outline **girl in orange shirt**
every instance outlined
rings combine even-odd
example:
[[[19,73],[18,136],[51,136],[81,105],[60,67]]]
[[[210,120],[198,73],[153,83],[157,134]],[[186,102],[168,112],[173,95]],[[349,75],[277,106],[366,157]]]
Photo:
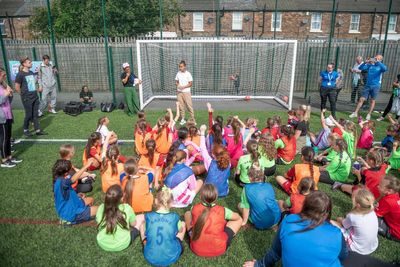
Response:
[[[147,122],[145,120],[141,119],[142,120],[138,120],[135,126],[134,134],[135,148],[136,153],[140,156],[140,155],[147,154],[147,150],[146,149],[145,144],[147,140],[151,139],[151,132],[148,132],[147,126]]]
[[[126,160],[124,168],[125,172],[125,176],[122,181],[122,187],[124,191],[124,202],[130,205],[133,209],[135,213],[145,212],[149,212],[152,210],[153,200],[153,196],[149,189],[149,184],[152,183],[153,177],[152,173],[147,172],[147,173],[139,169],[137,162],[133,158]]]
[[[99,169],[101,165],[102,160],[101,157],[101,145],[102,141],[101,134],[97,132],[93,132],[89,137],[85,148],[84,151],[82,159],[83,165],[86,165],[88,159],[90,158],[94,158],[95,160],[88,169],[88,171],[93,171]]]
[[[111,136],[112,135],[108,135],[103,145],[103,150],[101,172],[102,189],[105,194],[110,186],[116,184],[121,185],[120,180],[120,175],[123,171],[123,163],[118,162],[120,154],[118,147],[116,145],[108,146],[108,142]]]
[[[155,189],[159,189],[159,177],[160,169],[163,165],[163,161],[159,153],[156,152],[156,142],[152,139],[146,141],[146,149],[148,153],[141,156],[139,161],[138,164],[140,168],[143,168],[148,170],[154,173],[154,185]]]
[[[172,134],[171,130],[169,129],[169,125],[166,119],[162,117],[158,119],[157,123],[156,130],[153,135],[153,137],[156,143],[156,151],[164,156],[167,154],[172,144],[173,135]]]

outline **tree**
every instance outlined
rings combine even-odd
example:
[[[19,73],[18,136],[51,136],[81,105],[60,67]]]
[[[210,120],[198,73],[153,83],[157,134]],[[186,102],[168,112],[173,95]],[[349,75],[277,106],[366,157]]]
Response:
[[[158,31],[160,26],[159,17],[159,0],[105,0],[105,10],[109,36],[114,37],[134,36],[135,37],[153,32]],[[58,38],[75,37],[95,37],[103,35],[103,23],[101,5],[101,0],[87,0],[83,1],[77,0],[53,0],[51,8],[55,33]],[[47,10],[45,7],[36,8],[30,19],[29,27],[34,36],[45,38],[49,36],[47,20]],[[163,0],[163,21],[164,25],[171,25],[175,20],[176,16],[181,14],[177,0]]]

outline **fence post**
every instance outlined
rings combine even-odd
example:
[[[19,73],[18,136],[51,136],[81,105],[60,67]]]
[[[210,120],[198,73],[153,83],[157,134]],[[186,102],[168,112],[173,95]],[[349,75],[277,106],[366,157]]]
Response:
[[[385,36],[383,46],[382,55],[386,54],[385,53],[386,48],[387,44],[387,38],[389,26],[390,18],[392,10],[392,0],[390,0],[388,9],[387,20],[385,32]]]
[[[105,0],[102,0],[102,13],[103,23],[104,39],[106,56],[107,64],[108,82],[109,86],[109,90],[111,90],[113,99],[113,103],[116,104],[115,93],[115,89],[113,86],[112,78],[111,73],[111,68],[110,63],[111,65],[110,58],[108,44],[108,40],[107,25],[105,13]]]
[[[327,63],[327,65],[330,61],[330,54],[331,50],[332,40],[334,36],[335,27],[336,15],[336,0],[333,0],[333,4],[332,8],[331,17],[330,31],[328,45]]]
[[[160,38],[163,39],[163,0],[159,0],[159,8],[160,24]]]
[[[35,61],[37,61],[37,57],[36,48],[34,47],[32,47],[32,59]]]
[[[109,54],[110,70],[112,89],[113,104],[114,103],[116,103],[115,84],[115,81],[113,61],[112,52],[112,46],[109,46]],[[132,69],[133,71],[133,66]]]
[[[3,34],[0,26],[0,43],[2,54],[4,65],[6,71],[7,77],[7,81],[10,86],[11,84],[11,80],[9,66],[7,58],[6,51],[3,39]]]
[[[54,60],[55,67],[58,69],[58,64],[56,47],[55,42],[54,31],[52,19],[52,15],[51,11],[50,0],[47,0],[47,6],[48,24],[50,34],[50,38],[52,49]],[[60,74],[56,75],[58,90],[61,91],[61,85],[59,75]]]
[[[310,69],[311,61],[311,57],[312,47],[309,47],[308,54],[307,64],[306,81],[305,88],[304,99],[306,99],[307,98],[309,82]]]
[[[335,56],[335,70],[337,70],[338,62],[339,55],[340,49],[340,47],[338,46],[336,47]]]

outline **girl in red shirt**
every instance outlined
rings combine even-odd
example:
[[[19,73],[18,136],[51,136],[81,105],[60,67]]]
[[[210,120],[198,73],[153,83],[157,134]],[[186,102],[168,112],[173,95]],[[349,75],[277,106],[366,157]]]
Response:
[[[89,136],[88,141],[84,150],[83,157],[82,156],[83,165],[86,165],[87,161],[90,157],[95,159],[88,169],[88,171],[93,171],[99,169],[101,165],[102,160],[101,157],[101,148],[102,138],[101,134],[97,132],[94,132]]]

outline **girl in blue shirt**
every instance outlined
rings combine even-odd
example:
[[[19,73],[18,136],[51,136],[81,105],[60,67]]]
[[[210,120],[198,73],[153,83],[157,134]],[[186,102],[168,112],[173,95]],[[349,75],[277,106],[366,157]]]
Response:
[[[171,205],[173,201],[171,190],[165,187],[157,193],[154,204],[156,211],[145,214],[145,220],[144,229],[140,232],[145,235],[141,237],[144,241],[144,256],[148,263],[155,266],[167,266],[177,262],[183,251],[182,241],[184,237],[186,230],[185,224],[180,219],[179,215],[174,212],[170,212]]]
[[[86,197],[83,193],[78,193],[73,189],[72,184],[82,177],[82,175],[93,163],[95,159],[93,158],[89,158],[83,167],[71,177],[69,174],[72,169],[71,161],[61,159],[57,160],[53,168],[53,187],[55,206],[57,214],[61,220],[62,223],[73,224],[78,224],[92,219],[96,214],[98,207],[96,206],[92,206],[93,202],[93,198]]]

